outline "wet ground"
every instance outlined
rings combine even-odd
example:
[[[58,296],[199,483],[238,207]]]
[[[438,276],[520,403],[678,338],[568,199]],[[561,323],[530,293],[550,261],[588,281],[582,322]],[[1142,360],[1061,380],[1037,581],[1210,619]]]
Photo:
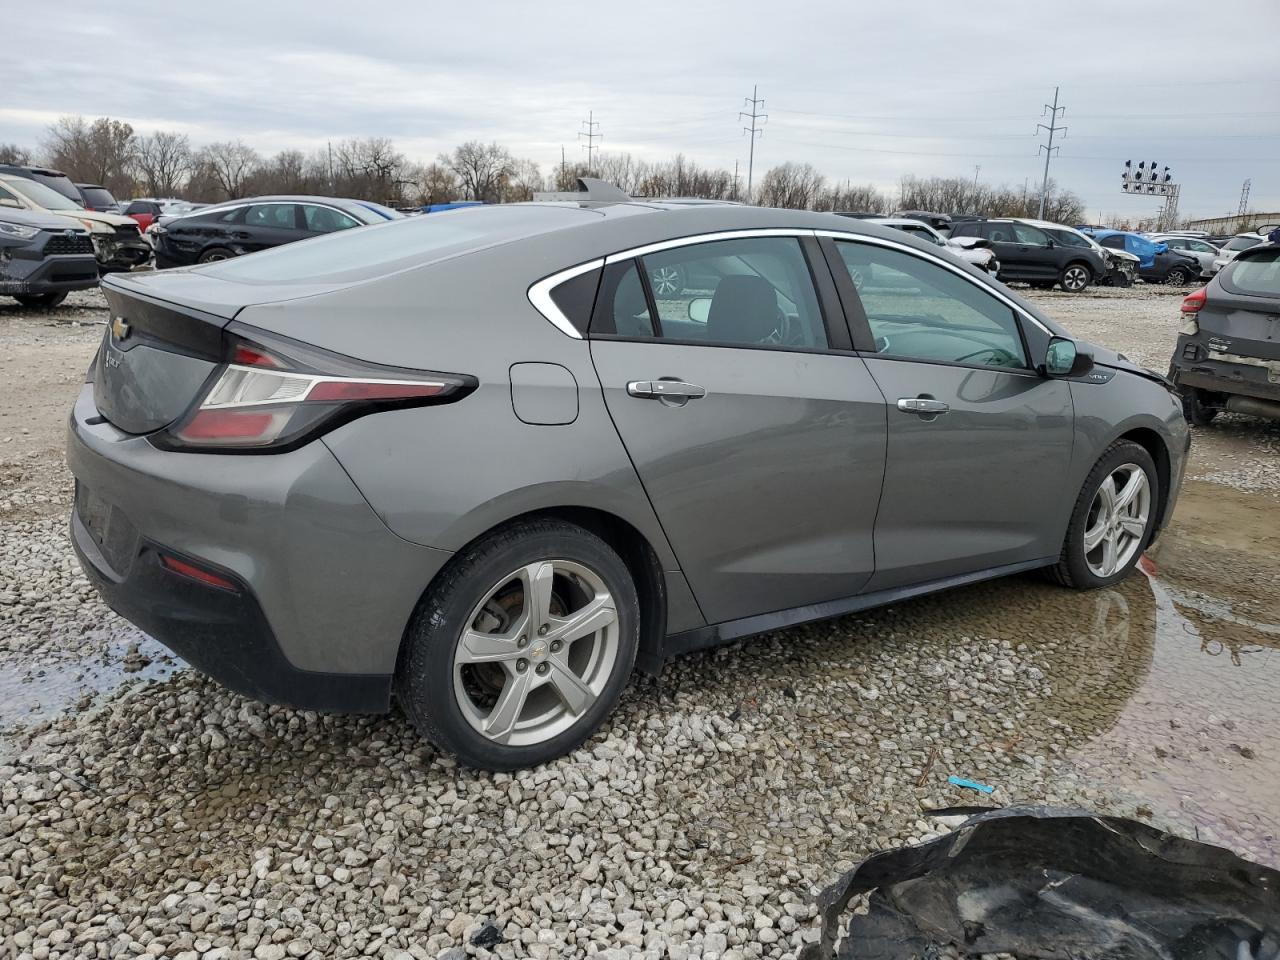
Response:
[[[932,835],[927,809],[954,804],[1050,803],[1139,817],[1280,867],[1280,721],[1276,709],[1280,675],[1280,426],[1232,416],[1195,433],[1191,470],[1171,525],[1131,579],[1113,589],[1078,594],[1025,575],[782,632],[671,663],[659,682],[637,681],[604,731],[569,759],[509,777],[463,772],[421,742],[402,717],[328,717],[259,706],[195,675],[102,606],[77,571],[64,533],[71,488],[59,455],[62,418],[99,333],[55,318],[17,318],[0,311],[0,792],[0,939],[65,904],[124,917],[139,944],[163,927],[171,953],[217,941],[195,908],[157,922],[154,905],[175,895],[201,897],[238,920],[223,928],[249,956],[264,933],[243,933],[244,912],[278,922],[252,904],[309,902],[308,920],[287,927],[326,957],[421,944],[432,958],[492,915],[536,957],[545,941],[574,956],[624,936],[690,938],[707,954],[727,955],[716,938],[777,956],[799,944],[810,919],[809,891],[876,849]],[[1177,297],[1143,291],[1092,301],[1046,294],[1047,309],[1084,335],[1152,361],[1173,342]],[[995,786],[990,797],[946,784],[952,774]],[[67,315],[80,323],[101,311],[87,298]]]

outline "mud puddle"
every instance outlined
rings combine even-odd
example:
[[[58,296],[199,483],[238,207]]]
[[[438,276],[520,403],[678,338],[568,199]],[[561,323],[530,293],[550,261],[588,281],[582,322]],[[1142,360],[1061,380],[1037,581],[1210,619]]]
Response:
[[[33,661],[25,659],[0,662],[0,757],[10,751],[13,741],[23,728],[67,713],[85,709],[131,682],[161,680],[184,666],[168,650],[130,624],[122,622],[86,631],[85,643],[101,651],[90,658],[61,657]]]

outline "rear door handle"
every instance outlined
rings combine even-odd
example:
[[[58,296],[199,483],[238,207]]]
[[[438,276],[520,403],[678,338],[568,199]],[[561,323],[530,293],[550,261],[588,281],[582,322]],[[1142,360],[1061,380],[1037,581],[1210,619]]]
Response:
[[[901,398],[897,400],[897,409],[903,412],[926,416],[934,416],[947,413],[949,409],[949,404],[932,398],[922,397],[914,398]]]
[[[656,399],[670,398],[680,400],[687,400],[705,397],[707,392],[704,387],[678,380],[660,379],[659,380],[631,381],[627,383],[627,392],[630,397]]]

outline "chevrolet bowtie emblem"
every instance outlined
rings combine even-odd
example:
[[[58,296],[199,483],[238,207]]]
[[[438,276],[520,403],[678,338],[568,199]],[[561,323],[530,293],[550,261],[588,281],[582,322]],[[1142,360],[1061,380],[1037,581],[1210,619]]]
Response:
[[[116,317],[112,319],[111,329],[113,334],[116,339],[122,341],[129,337],[131,330],[131,326],[123,317]]]

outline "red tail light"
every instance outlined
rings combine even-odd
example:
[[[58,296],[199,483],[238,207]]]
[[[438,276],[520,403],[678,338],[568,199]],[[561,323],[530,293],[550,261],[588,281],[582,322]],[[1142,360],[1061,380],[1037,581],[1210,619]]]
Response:
[[[239,592],[240,588],[234,581],[217,573],[170,555],[161,553],[160,560],[163,567],[178,575],[207,585],[234,592]]]
[[[193,409],[170,430],[152,438],[153,443],[167,449],[196,449],[218,452],[238,450],[275,451],[289,450],[355,418],[384,409],[452,402],[463,397],[477,386],[473,377],[376,366],[245,328],[232,331],[225,363]]]
[[[1194,314],[1199,312],[1205,305],[1207,298],[1207,287],[1202,287],[1184,298],[1181,307],[1182,314]]]

